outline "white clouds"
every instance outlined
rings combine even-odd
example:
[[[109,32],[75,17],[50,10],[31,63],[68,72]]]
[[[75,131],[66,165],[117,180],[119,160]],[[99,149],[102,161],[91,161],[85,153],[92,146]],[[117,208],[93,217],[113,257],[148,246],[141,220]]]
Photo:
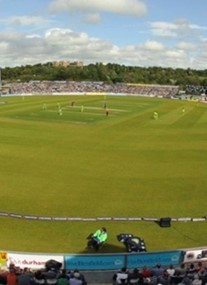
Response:
[[[66,36],[64,35],[69,35],[73,32],[72,31],[71,29],[64,29],[56,28],[52,28],[45,32],[45,36],[46,38],[50,38],[55,39],[56,37],[59,41],[59,37],[61,37],[61,41],[63,39],[62,37]]]
[[[48,44],[57,45],[55,46],[60,46],[62,50],[65,48],[67,48],[69,51],[71,47],[73,48],[79,46],[87,45],[90,40],[87,34],[85,33],[77,33],[69,29],[64,29],[54,28],[56,29],[51,29],[46,32],[45,35],[45,40],[46,40]]]
[[[150,22],[151,31],[154,36],[169,37],[175,37],[177,34],[177,27],[174,23],[164,22],[152,22],[151,24]]]
[[[147,8],[143,1],[139,0],[103,0],[55,0],[51,2],[49,9],[52,13],[65,12],[106,12],[118,14],[123,15],[142,16],[146,14],[147,10]]]
[[[172,22],[153,22],[149,23],[152,34],[155,36],[165,37],[169,37],[174,38],[172,37],[187,38],[198,37],[202,31],[206,31],[207,27],[191,24],[185,19],[177,19],[176,21]]]
[[[29,34],[31,35],[26,35],[26,38],[32,38],[30,39],[35,38],[40,38],[40,35],[36,34]]]
[[[0,48],[1,52],[3,52],[7,50],[8,46],[8,42],[1,41],[0,44]]]
[[[81,60],[86,64],[99,62],[125,64],[130,65],[174,67],[204,69],[206,68],[207,46],[207,27],[196,22],[195,23],[188,18],[181,18],[170,21],[164,20],[162,16],[152,17],[158,21],[150,21],[150,10],[146,4],[152,0],[47,0],[48,6],[44,6],[42,0],[35,0],[34,5],[37,3],[36,9],[29,12],[25,11],[20,6],[18,15],[12,15],[7,12],[6,16],[0,18],[0,60],[1,66],[10,66],[42,63],[55,60]],[[44,7],[43,11],[39,8],[40,4]],[[159,3],[167,0],[158,0]],[[141,17],[147,14],[147,18]],[[157,4],[157,9],[161,8]]]
[[[23,15],[25,16],[13,16],[3,19],[1,17],[0,22],[7,26],[13,27],[15,28],[21,26],[41,26],[48,22],[49,21],[40,16],[27,16]]]
[[[169,59],[174,61],[174,60],[178,61],[176,60],[181,60],[185,55],[184,51],[180,50],[169,50],[165,52],[165,56]]]
[[[196,45],[188,42],[178,42],[177,47],[178,49],[187,50],[195,50],[196,49]]]
[[[148,40],[144,45],[146,49],[153,51],[160,51],[164,50],[164,48],[163,44],[160,43],[156,41]]]
[[[105,62],[105,58],[104,54],[108,55],[113,49],[112,45],[108,42],[95,38],[91,38],[85,33],[78,33],[68,29],[53,28],[46,31],[44,36],[41,37],[36,35],[26,35],[18,33],[14,33],[10,36],[6,33],[0,35],[1,40],[0,45],[2,53],[0,55],[0,62],[4,63],[6,67],[8,63],[7,59],[8,57],[10,62],[9,66],[23,65],[30,64],[43,63],[56,60],[82,60],[86,63],[101,61]],[[108,61],[112,61],[112,55],[111,57],[107,57]]]
[[[0,61],[6,66],[11,66],[41,63],[57,60],[83,60],[85,64],[100,62],[107,63],[109,62],[130,65],[152,66],[181,67],[187,68],[190,64],[194,65],[199,63],[199,68],[205,68],[205,64],[199,58],[199,54],[197,60],[194,59],[196,47],[188,42],[180,42],[175,46],[169,48],[159,41],[152,40],[148,40],[137,45],[130,45],[123,47],[119,47],[111,42],[89,36],[87,33],[82,32],[78,33],[70,29],[53,28],[45,31],[45,34],[42,36],[34,34],[26,35],[18,33],[6,34],[8,33],[0,33],[0,49],[1,47]]]

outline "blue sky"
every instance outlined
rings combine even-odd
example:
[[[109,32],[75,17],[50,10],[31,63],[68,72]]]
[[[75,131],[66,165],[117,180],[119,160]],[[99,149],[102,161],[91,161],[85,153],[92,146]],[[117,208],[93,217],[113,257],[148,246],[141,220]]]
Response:
[[[207,69],[207,0],[36,0],[32,1],[26,0],[0,0],[0,67],[9,67],[63,60],[72,61],[83,61],[84,65],[100,62],[105,64],[110,63],[144,67],[155,66],[178,68]]]

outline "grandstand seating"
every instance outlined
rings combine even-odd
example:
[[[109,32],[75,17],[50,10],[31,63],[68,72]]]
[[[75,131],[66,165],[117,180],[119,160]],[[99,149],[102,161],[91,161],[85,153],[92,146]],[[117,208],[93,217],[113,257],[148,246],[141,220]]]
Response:
[[[72,81],[31,81],[29,82],[23,82],[11,83],[8,90],[8,94],[14,94],[12,95],[23,94],[59,94],[67,94],[88,93],[92,93],[97,94],[101,93],[116,94],[122,94],[137,95],[155,97],[164,97],[169,98],[173,97],[177,95],[179,91],[179,86],[157,85],[146,85],[114,84],[107,84],[103,82],[92,82],[84,81],[80,82]]]

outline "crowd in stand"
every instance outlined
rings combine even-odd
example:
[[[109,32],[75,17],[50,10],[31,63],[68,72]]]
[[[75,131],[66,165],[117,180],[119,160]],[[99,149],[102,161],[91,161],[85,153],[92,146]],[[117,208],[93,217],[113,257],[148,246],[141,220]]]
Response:
[[[102,82],[86,81],[40,81],[34,80],[29,82],[18,82],[7,84],[2,86],[3,90],[0,90],[2,94],[20,95],[25,94],[47,94],[72,94],[82,93],[80,94],[89,93],[100,93],[132,95],[150,96],[155,97],[173,98],[177,97],[180,93],[179,86],[174,85],[132,84],[122,83],[110,84]],[[202,96],[207,95],[207,86],[186,85],[184,90],[182,91],[184,95]]]
[[[113,84],[109,84],[102,82],[97,82],[83,81],[79,82],[73,81],[31,81],[29,82],[23,82],[11,83],[9,86],[9,94],[51,94],[62,93],[66,94],[73,93],[101,93],[124,94],[137,95],[150,96],[165,97],[169,98],[177,95],[179,91],[179,86],[157,85],[141,85],[119,84],[121,83]]]
[[[207,95],[207,86],[200,86],[190,85],[186,85],[185,89],[185,93],[191,95],[199,95],[197,96],[203,95]]]
[[[87,285],[87,283],[83,274],[77,269],[73,271],[67,271],[64,269],[58,270],[51,268],[51,269],[47,271],[43,269],[44,270],[39,270],[33,271],[28,268],[21,269],[19,268],[11,267],[8,271],[6,270],[1,270],[0,277],[0,284],[3,285]]]
[[[135,268],[133,270],[129,270],[125,267],[122,268],[112,276],[112,284],[115,285],[122,284],[133,285],[207,285],[207,267],[202,264],[201,261],[196,264],[193,263],[188,265],[182,264],[178,267],[171,265],[165,267],[159,264],[151,268],[145,266],[141,269]],[[27,268],[22,269],[11,266],[8,270],[0,270],[0,284],[3,285],[87,285],[86,279],[83,273],[76,269],[72,271],[68,271],[65,269],[58,269],[51,268],[48,270],[31,270]]]
[[[172,264],[167,267],[163,267],[161,264],[157,264],[155,267],[151,268],[144,267],[140,270],[136,268],[132,271],[128,271],[125,267],[120,270],[114,274],[113,279],[113,285],[120,284],[125,284],[132,285],[130,284],[139,285],[207,285],[207,267],[203,266],[203,265],[200,261],[197,265],[193,264],[186,265],[182,264],[178,267],[175,268]]]

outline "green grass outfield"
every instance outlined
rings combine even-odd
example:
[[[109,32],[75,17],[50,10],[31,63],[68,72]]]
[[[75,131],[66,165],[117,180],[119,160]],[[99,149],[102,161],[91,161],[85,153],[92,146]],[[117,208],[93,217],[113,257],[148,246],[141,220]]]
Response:
[[[0,211],[29,215],[61,217],[167,217],[190,217],[199,218],[207,214],[207,104],[177,100],[122,96],[92,96],[44,96],[0,97]],[[144,238],[149,251],[206,246],[207,222],[173,222],[170,228],[161,228],[156,223],[147,221],[133,222],[116,221],[94,222],[34,221],[0,217],[1,239],[1,249],[18,251],[62,253],[76,253],[89,252],[85,248],[87,235],[103,225],[109,230],[108,245],[101,252],[123,252],[125,247],[115,238],[118,233],[132,233]],[[109,117],[106,116],[103,108],[105,99],[109,108]],[[159,119],[153,119],[153,111],[159,112]],[[61,107],[62,115],[57,111]],[[75,106],[70,106],[73,100]],[[81,113],[81,106],[85,107]]]

